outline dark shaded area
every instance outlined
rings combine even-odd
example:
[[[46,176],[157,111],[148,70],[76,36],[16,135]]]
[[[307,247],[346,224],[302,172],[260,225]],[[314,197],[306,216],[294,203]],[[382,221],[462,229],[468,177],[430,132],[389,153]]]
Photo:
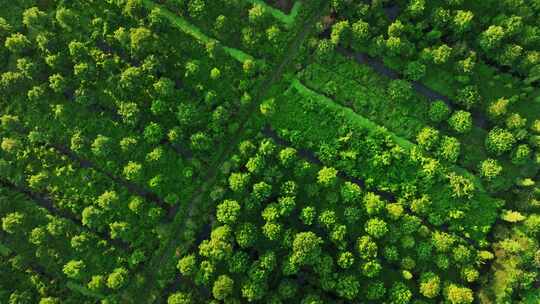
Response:
[[[384,11],[387,17],[391,22],[395,21],[401,12],[399,5],[395,4],[391,5],[393,6],[384,7]]]
[[[266,0],[264,1],[273,7],[274,7],[283,11],[284,13],[289,14],[293,6],[294,6],[295,0]]]

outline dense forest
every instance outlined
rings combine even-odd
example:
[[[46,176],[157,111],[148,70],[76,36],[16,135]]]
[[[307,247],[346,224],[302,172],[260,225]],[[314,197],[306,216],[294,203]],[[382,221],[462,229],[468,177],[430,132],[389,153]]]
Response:
[[[19,0],[0,3],[0,304],[269,303],[508,304],[540,304],[540,126],[540,0]]]

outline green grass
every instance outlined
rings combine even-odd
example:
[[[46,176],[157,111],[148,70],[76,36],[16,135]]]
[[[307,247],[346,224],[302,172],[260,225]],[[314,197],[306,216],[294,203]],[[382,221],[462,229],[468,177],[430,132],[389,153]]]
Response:
[[[284,12],[269,5],[265,2],[262,0],[246,0],[249,2],[263,6],[273,17],[279,20],[284,23],[287,27],[289,27],[293,25],[301,7],[301,3],[300,1],[296,1],[289,15],[285,14]]]
[[[142,0],[143,4],[149,9],[153,9],[157,8],[163,16],[184,32],[189,35],[193,37],[202,43],[206,44],[214,42],[219,44],[219,41],[206,35],[197,27],[188,22],[181,17],[174,14],[167,9],[155,3],[151,0]],[[232,57],[238,61],[242,63],[248,60],[254,60],[253,56],[250,55],[240,50],[233,48],[223,46],[224,51]]]

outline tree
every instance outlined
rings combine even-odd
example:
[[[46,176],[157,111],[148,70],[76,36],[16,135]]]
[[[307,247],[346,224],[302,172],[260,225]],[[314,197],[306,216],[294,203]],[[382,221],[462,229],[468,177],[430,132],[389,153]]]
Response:
[[[177,267],[181,274],[185,276],[190,276],[195,274],[196,270],[196,259],[195,255],[191,254],[186,256],[179,260]]]
[[[308,226],[311,225],[312,225],[313,221],[314,220],[316,215],[316,211],[315,207],[309,206],[304,208],[303,208],[300,214],[300,218],[303,223]]]
[[[431,54],[433,62],[434,63],[440,65],[444,64],[448,62],[451,56],[452,52],[452,48],[445,44],[442,44],[436,48],[431,50]]]
[[[411,299],[413,294],[412,293],[403,282],[397,282],[396,283],[395,282],[390,290],[390,295],[391,303],[396,304],[405,304],[409,303]]]
[[[212,231],[210,236],[210,240],[204,240],[199,246],[199,255],[212,259],[214,261],[221,261],[226,259],[232,254],[233,248],[232,242],[233,238],[233,234],[232,230],[229,226],[225,225],[216,228]],[[203,272],[207,270],[199,269]]]
[[[2,218],[2,229],[8,233],[11,234],[17,233],[19,229],[21,229],[23,225],[25,218],[25,217],[22,213],[18,212],[13,212],[8,214]]]
[[[386,222],[378,218],[371,218],[366,222],[365,226],[365,230],[368,234],[377,239],[382,237],[388,232],[388,228]]]
[[[318,172],[317,179],[318,183],[326,187],[330,187],[336,184],[337,180],[337,170],[331,167],[324,167]]]
[[[512,133],[504,129],[496,127],[489,132],[486,138],[485,144],[488,151],[496,155],[500,155],[510,150],[516,141]]]
[[[61,27],[65,30],[70,31],[74,30],[80,23],[79,16],[73,11],[69,9],[62,7],[58,9],[57,8],[55,18],[56,16],[56,20]]]
[[[384,287],[384,283],[380,282],[372,282],[374,283],[369,283],[367,289],[366,298],[369,300],[377,300],[383,298],[386,292],[386,288]]]
[[[234,285],[234,282],[229,276],[225,275],[220,275],[214,283],[212,290],[212,293],[215,299],[222,300],[226,299],[228,296],[232,294]]]
[[[4,45],[9,51],[15,54],[20,55],[28,51],[31,47],[31,43],[28,39],[27,37],[20,33],[15,33],[6,38]]]
[[[335,23],[332,27],[332,29],[330,41],[335,45],[337,46],[339,44],[344,42],[348,43],[350,40],[351,32],[351,28],[349,22],[346,20]]]
[[[465,88],[459,90],[458,95],[457,93],[456,101],[463,106],[468,110],[470,109],[480,102],[481,97],[478,91],[478,87],[470,85],[470,86],[463,87]]]
[[[392,80],[389,84],[387,90],[388,95],[393,102],[406,102],[412,100],[413,94],[412,85],[407,81],[398,79],[396,80]]]
[[[294,264],[301,265],[312,265],[316,263],[322,252],[321,246],[323,242],[322,238],[318,237],[314,232],[301,232],[296,234],[294,238],[292,252],[291,256],[291,260]]]
[[[470,29],[472,25],[472,21],[474,17],[473,13],[469,11],[457,10],[452,22],[453,30],[458,34],[462,34],[469,30]]]
[[[370,215],[374,215],[379,213],[383,210],[385,206],[385,202],[382,200],[380,196],[372,192],[367,192],[364,197],[363,200],[364,205],[368,214]]]
[[[297,153],[296,149],[290,147],[286,147],[279,152],[279,156],[280,162],[284,167],[289,168],[296,162],[297,158]]]
[[[356,298],[360,291],[360,284],[356,278],[354,276],[350,275],[346,275],[339,278],[335,287],[336,291],[339,296],[349,300],[354,300],[352,299]]]
[[[177,292],[170,295],[167,300],[167,304],[189,304],[193,303],[190,294],[182,292]]]
[[[293,298],[298,291],[298,285],[295,281],[286,279],[280,282],[278,288],[278,292],[280,296],[281,299],[289,299]]]
[[[449,182],[449,186],[452,192],[452,197],[463,198],[471,198],[473,195],[475,190],[475,186],[473,182],[467,177],[452,172],[447,175]]]
[[[342,269],[347,269],[351,267],[354,263],[354,256],[351,252],[347,251],[340,253],[340,254],[338,258],[337,263]]]
[[[456,241],[454,237],[448,233],[436,231],[432,233],[432,242],[435,248],[438,252],[448,252]]]
[[[370,236],[364,235],[366,236],[359,237],[357,241],[357,248],[360,256],[364,259],[368,259],[373,258],[377,256],[377,249],[378,251],[377,245]]]
[[[500,46],[502,41],[505,36],[505,33],[503,27],[495,25],[491,25],[488,29],[481,33],[479,40],[479,44],[485,52],[489,52]]]
[[[39,304],[59,304],[61,303],[59,298],[51,297],[47,297],[45,298],[41,298]]]
[[[452,137],[444,136],[440,145],[440,147],[438,151],[438,155],[443,159],[452,163],[456,162],[459,156],[460,152],[460,142],[454,137]]]
[[[362,191],[359,185],[348,181],[347,181],[342,184],[340,193],[342,198],[345,203],[349,203],[349,204],[357,202],[361,197]]]
[[[380,263],[374,260],[373,260],[366,262],[362,267],[362,274],[367,277],[369,278],[373,278],[377,276],[378,276],[382,269],[382,267]]]
[[[241,207],[239,203],[237,201],[233,200],[226,200],[217,206],[217,211],[216,216],[218,220],[219,221],[225,224],[234,224],[237,220],[240,214]]]
[[[454,112],[448,121],[449,124],[456,132],[461,133],[469,133],[472,128],[472,117],[470,113],[465,111],[459,110],[455,112]]]
[[[84,275],[84,274],[86,267],[83,261],[79,260],[71,260],[63,266],[63,272],[68,278],[76,280],[81,280]]]
[[[241,192],[246,188],[248,183],[249,183],[250,178],[249,174],[243,173],[232,173],[229,177],[228,182],[229,180],[229,187],[235,192]]]
[[[111,138],[102,135],[98,135],[94,141],[91,146],[92,153],[97,156],[100,157],[107,157],[112,151],[112,147],[113,143]]]
[[[528,145],[524,144],[522,144],[517,146],[517,147],[512,154],[512,163],[516,165],[522,165],[526,164],[529,160],[532,153],[532,152]]]
[[[411,0],[406,9],[412,16],[417,17],[421,16],[425,10],[425,0]]]
[[[253,189],[251,193],[251,196],[259,203],[260,203],[269,198],[272,192],[272,186],[265,182],[260,182],[253,185]]]
[[[128,278],[128,271],[122,267],[113,270],[113,272],[108,276],[107,281],[107,287],[108,287],[115,290],[119,289],[126,285]]]
[[[492,180],[500,175],[502,171],[502,167],[498,162],[498,161],[494,159],[488,158],[481,163],[480,168],[480,175],[486,179],[487,180]]]
[[[47,26],[47,14],[45,14],[45,12],[38,10],[40,9],[34,6],[25,10],[23,13],[23,23],[27,28],[37,30],[41,30]]]
[[[144,138],[148,143],[155,144],[159,143],[163,138],[164,137],[164,133],[161,126],[157,123],[153,122],[150,122],[145,128],[143,132],[143,136]]]
[[[432,299],[438,296],[440,292],[440,278],[435,273],[431,272],[423,272],[420,278],[420,285],[419,289],[421,294],[426,297]]]
[[[255,24],[259,24],[263,22],[265,17],[266,17],[267,12],[264,6],[263,6],[259,4],[255,4],[249,9],[248,14],[248,18],[251,23]]]
[[[353,45],[356,49],[357,47],[358,46],[362,45],[366,42],[367,42],[370,36],[370,30],[369,23],[366,22],[360,19],[361,20],[359,20],[352,24],[352,28],[351,32],[352,32]]]
[[[424,127],[418,134],[416,138],[416,140],[420,146],[421,147],[426,150],[431,150],[435,147],[438,142],[439,138],[439,131],[433,128],[429,127]]]
[[[490,104],[488,108],[488,117],[494,120],[499,119],[505,116],[508,110],[508,106],[511,102],[507,99],[502,97],[495,101]]]
[[[247,248],[253,246],[257,240],[257,236],[258,232],[256,227],[254,224],[250,223],[243,223],[236,229],[235,234],[236,241],[241,248]]]
[[[408,80],[413,81],[417,81],[424,77],[426,72],[426,68],[425,64],[424,64],[419,61],[412,61],[407,64],[407,65],[404,71],[404,73]]]
[[[130,181],[139,181],[142,177],[142,165],[136,162],[130,161],[129,161],[127,165],[123,168],[123,174],[126,179]]]
[[[454,284],[450,284],[449,286],[445,288],[445,296],[448,301],[452,304],[466,304],[471,303],[474,301],[473,292],[468,288],[459,286]]]

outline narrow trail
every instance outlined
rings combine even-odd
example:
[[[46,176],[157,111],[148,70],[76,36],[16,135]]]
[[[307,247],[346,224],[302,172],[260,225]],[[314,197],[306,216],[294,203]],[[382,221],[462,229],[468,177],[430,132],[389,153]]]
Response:
[[[143,303],[152,303],[156,301],[158,297],[152,294],[156,280],[157,269],[166,267],[167,261],[173,256],[176,249],[180,244],[182,240],[178,237],[183,230],[186,219],[193,217],[196,205],[200,205],[208,194],[209,191],[218,179],[219,175],[218,169],[221,165],[234,150],[242,138],[250,119],[245,119],[241,124],[232,142],[225,147],[222,151],[218,152],[220,156],[214,163],[209,166],[209,170],[207,174],[206,181],[188,203],[181,206],[176,214],[169,240],[162,250],[160,250],[148,264],[146,269],[143,274],[146,279],[146,285],[143,289],[148,291],[148,297]],[[321,7],[311,16],[307,18],[300,30],[290,44],[285,56],[282,61],[277,67],[255,92],[254,101],[247,110],[247,113],[255,113],[272,86],[281,78],[283,73],[299,51],[301,46],[310,33],[315,23],[324,13],[329,2],[323,0]]]

